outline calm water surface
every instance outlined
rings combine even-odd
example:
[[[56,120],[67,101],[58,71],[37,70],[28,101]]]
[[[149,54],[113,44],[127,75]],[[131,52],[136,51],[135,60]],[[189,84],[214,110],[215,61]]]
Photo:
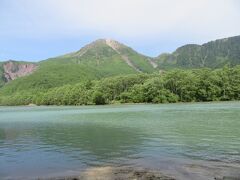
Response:
[[[90,167],[107,166],[121,166],[142,167],[159,169],[168,174],[176,177],[180,179],[204,178],[219,175],[229,175],[240,176],[240,102],[224,102],[222,103],[167,104],[165,105],[124,105],[102,106],[72,107],[0,107],[0,179],[16,178],[30,178],[48,176],[54,176],[64,174],[72,174]]]

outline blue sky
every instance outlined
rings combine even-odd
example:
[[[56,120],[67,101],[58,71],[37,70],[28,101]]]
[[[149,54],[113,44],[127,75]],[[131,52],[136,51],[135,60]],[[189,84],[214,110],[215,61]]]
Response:
[[[0,61],[11,59],[31,61],[36,61],[78,50],[88,43],[99,38],[109,38],[117,40],[130,46],[141,53],[151,56],[156,56],[164,52],[171,52],[180,46],[189,43],[196,43],[201,44],[208,41],[231,36],[240,35],[240,0],[128,0],[0,0]]]

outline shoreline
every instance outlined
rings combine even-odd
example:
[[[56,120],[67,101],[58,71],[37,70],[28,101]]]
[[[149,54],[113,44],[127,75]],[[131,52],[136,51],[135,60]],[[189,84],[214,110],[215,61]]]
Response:
[[[20,177],[7,177],[6,180],[8,179],[17,180],[23,179],[30,180],[189,180],[187,179],[196,180],[200,180],[204,177],[199,177],[196,173],[195,176],[190,176],[187,178],[180,177],[176,175],[167,173],[160,170],[156,170],[147,168],[125,167],[118,167],[106,166],[104,167],[94,167],[85,169],[85,170],[73,173],[68,173],[60,175],[58,174],[45,176],[31,177],[26,178]],[[235,176],[227,175],[225,176],[217,174],[214,176],[206,176],[207,179],[218,180],[240,180],[240,176]]]
[[[120,168],[107,166],[105,167],[101,167],[91,168],[87,169],[78,175],[76,176],[68,176],[56,177],[42,178],[38,178],[38,180],[126,180],[131,180],[135,179],[144,180],[176,180],[175,178],[168,176],[165,175],[158,171],[148,170],[150,169],[136,168]]]
[[[194,160],[181,160],[174,158],[163,162],[159,164],[145,164],[134,166],[116,166],[112,165],[108,166],[104,166],[88,167],[84,169],[78,171],[66,172],[62,174],[54,174],[44,177],[38,177],[38,180],[201,180],[205,179],[214,180],[240,180],[240,164],[236,163],[231,164],[227,163],[214,161]]]
[[[234,103],[239,102],[240,104],[240,100],[233,100],[229,101],[205,101],[185,102],[167,103],[112,103],[101,105],[90,104],[88,105],[38,105],[34,104],[24,105],[0,105],[0,107],[90,107],[95,106],[100,107],[115,106],[122,105],[120,106],[127,105],[169,105],[174,104],[179,105],[196,104],[203,104],[220,103]]]
[[[56,172],[45,172],[43,171],[39,174],[31,175],[27,172],[20,175],[0,177],[1,180],[62,180],[206,180],[240,180],[240,164],[232,164],[221,162],[197,160],[180,160],[181,162],[174,158],[170,160],[161,162],[160,164],[156,164],[152,163],[151,164],[133,165],[107,165],[93,166],[76,169],[75,168]]]

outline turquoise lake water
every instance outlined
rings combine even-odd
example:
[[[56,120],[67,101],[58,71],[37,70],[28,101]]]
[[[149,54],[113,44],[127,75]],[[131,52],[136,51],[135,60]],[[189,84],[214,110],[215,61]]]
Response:
[[[229,175],[240,176],[240,102],[222,102],[220,103],[200,103],[178,104],[143,105],[121,105],[99,106],[67,107],[0,107],[0,179],[21,179],[79,173],[82,170],[92,167],[115,166],[125,166],[151,168],[162,170],[164,173],[184,179],[196,177],[195,179],[220,175]]]

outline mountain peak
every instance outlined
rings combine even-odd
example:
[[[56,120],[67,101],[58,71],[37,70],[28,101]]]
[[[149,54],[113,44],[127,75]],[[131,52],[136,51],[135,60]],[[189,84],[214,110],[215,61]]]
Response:
[[[114,49],[113,47],[120,46],[126,46],[121,43],[115,40],[108,38],[105,39],[98,39],[88,44],[81,49],[85,48],[94,47],[95,47],[103,45],[106,45],[112,47]]]
[[[126,46],[114,40],[110,39],[105,39],[105,43],[110,47],[116,51],[118,51],[121,47]]]
[[[121,46],[126,46],[121,43],[113,39],[107,38],[104,39],[98,39],[89,44],[90,45],[94,45],[105,44],[116,50],[118,48]]]
[[[115,64],[118,60],[118,63],[127,65],[129,69],[130,68],[136,72],[150,72],[157,66],[153,65],[153,62],[149,60],[149,58],[136,52],[136,51],[129,47],[117,41],[112,39],[107,38],[105,39],[98,39],[88,44],[82,48],[78,51],[68,54],[59,57],[63,58],[72,59],[79,64],[90,63],[95,63],[97,66],[105,64],[106,67],[106,62]]]
[[[73,52],[59,57],[71,57],[75,56],[76,57],[80,57],[90,50],[96,49],[95,50],[100,48],[100,49],[104,47],[108,47],[112,49],[118,53],[120,53],[119,50],[127,46],[115,40],[108,38],[100,38],[102,39],[98,39],[90,43],[83,47],[79,50],[75,52]]]

